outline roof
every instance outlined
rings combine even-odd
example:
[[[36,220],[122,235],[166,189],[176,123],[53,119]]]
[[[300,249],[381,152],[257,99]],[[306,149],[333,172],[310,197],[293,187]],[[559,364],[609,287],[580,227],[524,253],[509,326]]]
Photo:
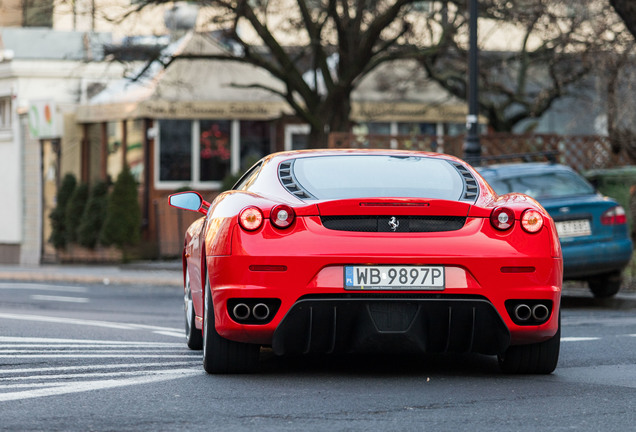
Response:
[[[278,118],[283,114],[293,114],[293,110],[283,98],[260,87],[265,86],[285,93],[285,85],[262,68],[238,61],[181,58],[164,67],[158,60],[147,66],[138,80],[124,79],[110,86],[78,110],[78,120],[85,123],[139,118],[226,119],[265,120]],[[412,61],[397,61],[389,65],[383,65],[370,73],[361,81],[352,95],[352,119],[359,121],[450,122],[464,123],[466,113],[466,104],[448,96],[446,92],[428,80],[422,68]],[[165,62],[176,54],[206,55],[227,53],[229,48],[220,44],[211,33],[190,33],[167,47],[160,58]]]
[[[132,118],[184,118],[269,119],[279,117],[283,111],[291,114],[291,110],[281,98],[264,89],[246,88],[255,81],[282,91],[283,84],[264,70],[242,62],[220,61],[211,61],[207,59],[178,59],[165,68],[161,61],[155,61],[138,71],[139,79],[124,78],[106,88],[78,111],[78,121],[83,122],[117,120]],[[207,34],[191,32],[171,44],[164,50],[160,59],[165,62],[174,55],[207,55],[224,53],[225,49]]]
[[[103,60],[103,45],[111,42],[112,38],[111,33],[93,33],[70,31],[58,31],[46,28],[6,28],[0,28],[0,49],[10,50],[13,54],[13,58],[18,59],[49,60],[89,60],[98,61]]]

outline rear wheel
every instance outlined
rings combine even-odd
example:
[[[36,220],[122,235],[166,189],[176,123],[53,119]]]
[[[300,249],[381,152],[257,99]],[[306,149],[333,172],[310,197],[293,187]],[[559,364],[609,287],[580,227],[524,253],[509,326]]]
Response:
[[[189,273],[186,268],[185,276],[184,295],[185,326],[186,343],[189,348],[193,350],[201,350],[202,348],[203,340],[202,331],[196,328],[195,322],[196,318],[193,304],[190,281]]]
[[[242,343],[228,340],[220,336],[215,329],[215,321],[209,281],[206,275],[203,338],[203,365],[206,372],[210,374],[241,373],[246,373],[254,371],[257,368],[260,349],[260,345]]]
[[[616,295],[620,289],[622,282],[622,276],[621,272],[612,272],[596,276],[588,279],[588,285],[595,298],[607,298]]]
[[[506,373],[521,374],[551,374],[555,369],[558,362],[560,348],[561,320],[559,314],[559,326],[555,335],[551,338],[543,342],[525,345],[510,346],[503,355],[499,355],[499,364],[502,371]]]

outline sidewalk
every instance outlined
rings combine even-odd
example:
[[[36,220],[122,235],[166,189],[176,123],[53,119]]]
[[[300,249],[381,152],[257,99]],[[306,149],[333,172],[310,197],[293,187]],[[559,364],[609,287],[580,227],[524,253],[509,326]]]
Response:
[[[43,282],[59,282],[93,284],[112,284],[183,287],[183,281],[181,271],[181,262],[176,260],[167,262],[140,262],[117,265],[83,265],[61,264],[48,264],[36,266],[0,265],[0,281]]]

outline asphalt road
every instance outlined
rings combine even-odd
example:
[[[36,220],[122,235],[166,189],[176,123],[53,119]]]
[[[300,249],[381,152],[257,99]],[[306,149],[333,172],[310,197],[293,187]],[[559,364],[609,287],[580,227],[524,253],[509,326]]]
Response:
[[[11,282],[0,282],[0,431],[165,431],[186,430],[391,431],[456,430],[521,431],[551,430],[602,431],[633,430],[636,418],[636,302],[610,302],[602,304],[584,296],[564,298],[562,354],[557,372],[548,376],[509,376],[499,373],[495,358],[482,356],[358,356],[299,358],[278,358],[264,351],[259,374],[229,376],[206,376],[201,366],[200,352],[188,351],[182,339],[182,296],[179,288],[107,285],[82,285]]]

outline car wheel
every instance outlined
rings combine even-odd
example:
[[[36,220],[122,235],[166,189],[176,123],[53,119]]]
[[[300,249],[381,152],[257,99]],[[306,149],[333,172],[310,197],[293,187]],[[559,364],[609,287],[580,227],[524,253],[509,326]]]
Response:
[[[250,344],[231,341],[220,336],[217,332],[215,328],[214,308],[212,302],[209,280],[206,275],[204,310],[203,341],[203,365],[206,372],[210,374],[239,373],[246,373],[254,371],[257,368],[260,349],[260,345]]]
[[[202,331],[196,328],[195,321],[196,317],[192,297],[189,273],[186,268],[184,292],[185,327],[186,342],[188,347],[193,350],[201,350],[202,348],[203,340]]]
[[[619,272],[614,272],[596,276],[588,279],[588,285],[595,298],[607,298],[616,295],[620,289],[622,282],[622,274]]]
[[[500,367],[503,372],[514,374],[551,374],[555,369],[558,362],[560,348],[561,320],[559,314],[559,320],[558,329],[555,335],[551,338],[543,342],[533,344],[510,346],[505,353],[498,357]]]

